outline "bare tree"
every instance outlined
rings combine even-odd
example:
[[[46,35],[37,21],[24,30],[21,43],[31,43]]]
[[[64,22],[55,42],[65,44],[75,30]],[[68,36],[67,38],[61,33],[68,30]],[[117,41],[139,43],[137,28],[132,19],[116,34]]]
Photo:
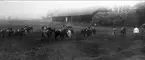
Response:
[[[96,24],[101,24],[104,19],[105,16],[109,14],[106,13],[109,12],[113,11],[104,7],[102,7],[100,8],[93,13],[92,21],[98,23]]]
[[[121,20],[123,21],[121,23],[123,26],[128,19],[129,14],[130,10],[131,7],[129,6],[122,6],[120,9],[120,13],[119,11],[120,14],[119,15]]]

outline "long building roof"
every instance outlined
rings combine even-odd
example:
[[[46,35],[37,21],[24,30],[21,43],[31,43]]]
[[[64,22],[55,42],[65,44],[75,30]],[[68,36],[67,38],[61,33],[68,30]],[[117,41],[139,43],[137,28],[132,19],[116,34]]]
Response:
[[[70,16],[83,15],[90,15],[94,13],[98,8],[92,7],[91,7],[87,9],[77,10],[76,11],[74,10],[73,12],[69,13],[65,13],[58,15],[52,17],[65,16]]]
[[[52,17],[57,17],[68,16],[72,16],[85,15],[91,15],[97,11],[98,9],[100,11],[105,9],[109,9],[110,8],[100,7],[88,7],[90,8],[79,10],[77,10],[70,13],[65,13],[55,16]],[[100,10],[100,8],[101,8],[101,9]]]

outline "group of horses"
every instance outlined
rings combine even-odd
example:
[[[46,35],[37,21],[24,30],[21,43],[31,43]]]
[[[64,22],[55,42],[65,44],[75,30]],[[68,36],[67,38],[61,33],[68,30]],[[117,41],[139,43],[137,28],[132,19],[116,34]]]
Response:
[[[81,30],[81,33],[86,40],[89,36],[94,36],[96,34],[96,30],[95,27],[92,27],[90,26]]]
[[[64,38],[68,38],[69,40],[72,39],[73,35],[74,37],[75,32],[72,26],[63,26],[63,28],[61,29],[56,29],[49,26],[43,26],[42,29],[42,35],[41,35],[43,39],[44,41],[44,39],[48,39],[48,38],[52,40],[51,38],[54,38],[54,40],[58,40],[59,37],[62,41]],[[80,33],[83,37],[83,38],[87,39],[88,37],[96,34],[96,30],[95,27],[89,26],[89,27],[82,29],[81,29]]]
[[[22,37],[23,36],[27,34],[30,34],[30,31],[33,31],[33,27],[31,26],[25,26],[23,27],[18,29],[14,28],[12,28],[0,29],[0,37],[2,38],[6,38],[18,36]]]
[[[41,36],[42,40],[41,38],[42,42],[44,40],[64,40],[64,38],[69,38],[67,39],[71,40],[75,33],[75,32],[72,26],[63,26],[63,28],[61,29],[57,29],[50,26],[42,26],[41,29],[41,34],[42,32]],[[6,38],[13,37],[17,36],[22,37],[26,35],[29,35],[31,31],[32,33],[33,31],[33,27],[29,25],[30,26],[25,26],[21,28],[17,29],[16,28],[12,28],[0,29],[0,38]],[[80,31],[80,34],[85,38],[89,37],[89,36],[97,34],[96,33],[96,29],[92,27],[88,27],[83,29]]]
[[[62,40],[65,38],[71,39],[74,34],[74,30],[73,30],[72,26],[66,26],[62,29],[58,29],[48,26],[42,26],[41,29],[42,27],[41,33],[42,33],[41,37],[42,39],[40,40],[52,40],[49,38],[54,38],[56,40],[60,40],[57,38],[60,38]],[[25,26],[23,27],[18,29],[14,28],[7,28],[3,29],[5,28],[1,29],[0,30],[0,38],[4,38],[17,37],[15,36],[22,37],[28,35],[30,35],[34,28],[31,26]]]
[[[61,29],[51,28],[53,27],[47,26],[42,26],[42,33],[41,37],[44,38],[42,40],[48,39],[53,40],[58,40],[59,37],[62,41],[64,38],[68,38],[69,40],[72,39],[73,34],[74,36],[74,31],[72,27],[68,26],[66,26]],[[53,38],[55,39],[50,39]]]
[[[40,40],[63,40],[64,38],[68,38],[69,40],[72,39],[73,35],[74,37],[75,32],[72,26],[63,26],[63,28],[61,29],[57,29],[50,26],[42,26],[41,29],[41,33],[42,31],[41,37],[42,39]],[[0,29],[0,38],[6,38],[18,36],[21,37],[27,35],[29,35],[32,30],[33,33],[33,27],[29,25],[28,26],[24,26],[24,27],[18,29],[14,28],[12,28]],[[94,36],[96,33],[96,28],[95,27],[97,26],[89,26],[89,27],[81,29],[80,32],[80,34],[84,37],[82,38],[86,39],[90,36]],[[126,28],[124,25],[121,29],[120,34],[121,32],[121,36],[125,36],[126,34]],[[114,28],[113,33],[113,34],[117,34],[114,32],[116,31]]]

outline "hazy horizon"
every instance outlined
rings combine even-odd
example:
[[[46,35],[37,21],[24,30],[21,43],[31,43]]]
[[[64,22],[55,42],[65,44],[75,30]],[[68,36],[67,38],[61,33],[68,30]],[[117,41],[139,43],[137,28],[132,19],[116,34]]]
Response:
[[[139,2],[140,1],[113,1],[115,2],[111,1],[0,1],[0,19],[3,19],[5,16],[6,18],[10,16],[13,18],[18,18],[33,19],[39,19],[43,16],[46,16],[48,13],[51,17],[52,13],[56,15],[67,14],[75,13],[75,12],[77,13],[78,11],[78,13],[86,10],[90,10],[87,8],[97,6],[111,7],[114,7],[116,5],[128,5],[133,6]]]

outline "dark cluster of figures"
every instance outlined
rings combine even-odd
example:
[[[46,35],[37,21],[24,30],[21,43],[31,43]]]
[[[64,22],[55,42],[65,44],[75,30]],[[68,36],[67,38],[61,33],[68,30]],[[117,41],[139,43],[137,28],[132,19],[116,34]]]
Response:
[[[90,26],[81,30],[81,34],[83,35],[84,39],[88,40],[88,37],[91,36],[95,36],[96,32],[96,30],[95,26]]]
[[[42,40],[41,38],[42,42],[44,40],[49,40],[47,39],[51,40],[61,40],[60,39],[62,40],[65,38],[68,38],[69,40],[72,39],[73,35],[74,37],[75,32],[72,26],[63,25],[62,29],[57,29],[50,26],[42,26],[41,29],[42,35],[41,33]],[[21,36],[29,35],[31,31],[32,33],[33,31],[33,27],[29,25],[30,26],[25,26],[19,29],[13,28],[1,29],[0,32],[0,37],[3,38],[7,38],[17,36],[23,37]],[[95,27],[97,26],[92,26],[90,25],[89,27],[82,29],[81,29],[80,33],[83,37],[84,39],[88,39],[89,36],[95,36],[96,32],[96,28]],[[122,27],[121,32],[122,36],[125,36],[126,32],[126,28],[124,27]],[[115,36],[116,32],[116,30],[114,27],[113,29],[113,33]],[[57,37],[61,38],[59,39],[57,39],[59,38]],[[54,39],[51,39],[52,38]]]
[[[33,31],[33,27],[31,26],[25,26],[19,29],[13,28],[0,29],[0,37],[3,38],[7,38],[11,37],[20,36],[21,37],[25,35],[30,34],[30,31]]]
[[[48,40],[63,40],[65,38],[69,38],[67,39],[71,40],[75,33],[75,32],[72,26],[63,25],[62,29],[53,28],[52,26],[42,26],[41,29],[41,34],[42,32],[41,37],[42,38],[41,41]],[[34,29],[33,26],[28,25],[30,26],[25,26],[19,29],[13,28],[0,29],[0,38],[8,38],[18,36],[21,38],[24,36],[32,34],[30,33],[33,32]],[[96,32],[95,28],[93,29],[90,27],[86,28],[81,30],[81,35],[82,33],[84,37],[90,36],[93,32],[94,35]],[[51,39],[52,38],[54,39]],[[59,38],[61,39],[58,39]]]
[[[72,26],[69,26],[63,25],[63,28],[61,29],[57,29],[50,26],[42,26],[42,33],[41,38],[42,36],[42,41],[48,39],[53,40],[61,40],[60,39],[62,40],[65,38],[68,38],[69,40],[72,39],[73,35],[74,35],[74,31]],[[61,38],[59,39],[57,39],[59,38],[57,37]],[[52,38],[53,38],[54,39],[52,39]]]
[[[68,38],[70,41],[74,35],[75,37],[75,32],[73,27],[72,26],[62,25],[64,26],[60,29],[53,28],[52,26],[42,26],[41,29],[41,34],[42,32],[41,37],[42,38],[41,41],[48,40],[63,40],[64,38]],[[25,26],[19,29],[13,28],[1,29],[0,32],[0,37],[3,38],[7,38],[17,36],[24,37],[22,36],[29,35],[31,31],[32,33],[34,28],[33,27],[29,25],[30,26]],[[88,39],[89,36],[95,36],[96,34],[96,26],[94,26],[90,25],[89,27],[81,29],[80,32],[80,33],[83,37],[84,39]],[[139,31],[139,29],[136,25],[133,30],[134,35],[138,35],[140,32],[142,37],[143,37],[145,31],[144,30],[143,25],[142,27]],[[126,27],[124,26],[123,25],[120,31],[120,35],[124,37],[125,35],[126,37]],[[116,29],[117,28],[113,27],[113,31],[112,34],[115,35],[116,35]]]
[[[59,36],[62,41],[65,37],[69,39],[69,40],[72,39],[73,35],[74,37],[75,32],[72,26],[69,26],[63,25],[62,29],[56,29],[49,26],[43,26],[42,29],[42,37],[45,38],[54,38],[54,40],[58,40],[58,38]],[[86,38],[92,35],[95,35],[96,33],[96,31],[95,27],[91,26],[90,26],[86,28],[81,30],[81,34],[84,35],[82,36]]]
[[[63,25],[63,28],[61,29],[57,29],[50,26],[44,26],[40,27],[43,29],[41,29],[42,35],[41,33],[42,40],[41,38],[42,42],[44,40],[48,40],[50,38],[54,37],[55,41],[59,36],[61,40],[65,38],[66,37],[69,39],[71,39],[74,34],[74,29],[73,31],[72,26],[69,26]],[[14,37],[18,36],[18,37],[22,38],[22,37],[27,35],[27,36],[34,32],[33,30],[34,30],[33,26],[27,25],[29,26],[25,26],[19,29],[13,28],[0,29],[0,38],[7,38]]]

